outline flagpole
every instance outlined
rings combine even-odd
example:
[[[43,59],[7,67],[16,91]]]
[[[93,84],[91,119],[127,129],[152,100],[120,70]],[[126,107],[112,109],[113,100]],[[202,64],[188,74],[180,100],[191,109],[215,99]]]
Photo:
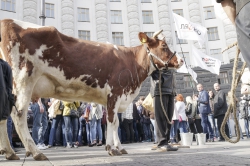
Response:
[[[184,59],[185,64],[187,69],[188,69],[187,65],[183,52],[182,48],[179,37],[178,38],[178,34],[177,36],[181,50],[183,59]],[[189,75],[189,77],[191,84],[191,86],[193,90],[193,94],[194,96],[194,92],[193,81],[191,79],[191,75],[188,71]]]

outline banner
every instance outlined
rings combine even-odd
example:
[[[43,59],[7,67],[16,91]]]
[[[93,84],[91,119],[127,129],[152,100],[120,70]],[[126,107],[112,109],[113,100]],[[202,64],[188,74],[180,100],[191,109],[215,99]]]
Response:
[[[210,71],[212,73],[219,75],[220,71],[221,61],[217,59],[213,58],[209,56],[208,56],[200,51],[194,46],[192,44],[192,57],[193,55],[192,61],[194,66],[197,66],[202,68],[203,69]]]
[[[186,66],[185,61],[181,68],[180,68],[176,71],[179,73],[189,73],[192,77],[195,82],[198,83],[197,78],[197,73],[196,73],[188,66]]]
[[[194,23],[193,23],[189,21],[183,17],[177,14],[173,13],[173,17],[175,22],[175,25],[178,36],[179,39],[196,40],[197,40],[201,48],[202,48],[202,46],[206,40],[207,36],[207,28],[204,27],[198,24]]]

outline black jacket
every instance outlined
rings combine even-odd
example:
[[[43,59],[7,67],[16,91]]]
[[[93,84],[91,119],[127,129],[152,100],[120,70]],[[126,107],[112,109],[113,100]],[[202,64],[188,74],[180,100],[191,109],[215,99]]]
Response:
[[[14,104],[14,98],[12,94],[12,72],[11,68],[8,63],[0,59],[0,120],[5,119],[7,119],[10,114],[12,109],[12,105]]]
[[[224,115],[226,113],[228,106],[227,107],[226,97],[225,93],[221,90],[219,90],[216,94],[214,98],[214,117],[216,117],[220,115]]]
[[[175,75],[174,70],[163,70],[161,74],[161,91],[163,95],[167,94],[172,95],[176,95],[175,80]],[[154,82],[156,82],[156,84],[152,84],[152,88],[154,89],[152,96],[160,95],[159,84],[159,72],[160,71],[156,70],[151,75]]]
[[[133,104],[133,119],[134,121],[138,120],[139,122],[140,118],[139,114],[137,110],[136,104]]]

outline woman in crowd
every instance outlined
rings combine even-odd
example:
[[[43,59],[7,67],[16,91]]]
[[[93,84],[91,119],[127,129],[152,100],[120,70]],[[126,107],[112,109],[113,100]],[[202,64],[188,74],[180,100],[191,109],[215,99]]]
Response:
[[[177,135],[177,131],[179,127],[179,115],[176,108],[175,108],[173,113],[172,122],[170,133],[170,143],[172,144],[176,144],[178,142]]]
[[[190,124],[191,126],[194,121],[192,117],[191,118],[192,108],[193,101],[191,96],[187,96],[186,99],[186,106],[185,110],[187,118],[188,124],[187,122],[188,126],[188,128],[191,130]]]
[[[187,120],[185,110],[185,105],[183,96],[181,94],[177,94],[176,99],[175,108],[179,116],[179,127],[180,133],[187,133]]]
[[[57,99],[51,98],[51,105],[49,109],[49,113],[52,108],[53,112],[53,117],[52,124],[49,136],[49,142],[48,146],[49,148],[53,146],[55,139],[54,140],[56,132],[59,122],[62,120],[62,112],[63,108],[62,107],[63,105],[61,101]]]
[[[211,112],[208,116],[208,119],[212,129],[214,134],[214,141],[219,137],[219,133],[217,125],[217,119],[214,118],[214,96],[215,96],[212,90],[210,90],[208,91],[209,97],[209,102],[211,110]]]
[[[81,105],[80,104],[79,102],[71,102],[63,101],[64,106],[63,115],[64,122],[65,128],[65,137],[67,144],[67,148],[69,148],[73,147],[73,146],[77,148],[79,143],[78,143],[77,139],[78,127],[78,116],[74,113],[72,112],[77,112],[77,108]]]
[[[201,119],[200,114],[198,109],[197,100],[198,96],[196,93],[193,97],[192,111],[191,116],[192,118],[193,116],[194,122],[193,128],[194,126],[193,130],[191,126],[191,131],[196,134],[199,133],[203,133],[203,130],[201,124]]]

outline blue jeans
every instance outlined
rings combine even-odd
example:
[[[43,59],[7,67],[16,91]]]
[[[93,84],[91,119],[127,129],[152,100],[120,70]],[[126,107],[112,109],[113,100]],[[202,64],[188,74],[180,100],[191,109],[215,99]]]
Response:
[[[68,116],[64,116],[63,119],[64,117],[65,131],[65,137],[67,144],[70,144],[71,145],[77,141],[78,124],[78,119],[77,117],[75,118]]]
[[[33,124],[32,133],[32,137],[36,145],[37,144],[41,142],[40,140],[39,142],[39,138],[41,138],[41,136],[42,132],[39,132],[39,131],[42,126],[42,120],[43,114],[42,112],[41,114],[39,109],[35,109],[31,110],[33,111]]]
[[[57,115],[54,119],[53,117],[52,124],[49,137],[49,145],[53,146],[55,138],[56,131],[59,123],[62,119],[62,115]]]
[[[145,136],[145,140],[147,141],[151,141],[151,136],[150,123],[143,123],[143,128]]]
[[[210,124],[208,120],[208,114],[200,114],[201,116],[201,124],[203,129],[203,133],[206,133],[206,138],[209,139],[209,138],[212,139],[213,137],[213,131]]]
[[[14,148],[12,144],[12,132],[13,130],[12,119],[10,115],[7,119],[7,131],[10,144],[12,148]]]
[[[44,142],[44,137],[46,130],[48,126],[47,113],[45,110],[44,113],[42,115],[42,122],[41,120],[42,125],[39,130],[38,132],[38,136],[39,140],[38,143],[43,144]]]
[[[98,136],[99,139],[99,142],[102,141],[102,136],[103,138],[102,132],[101,123],[101,119],[97,119],[99,120],[96,120],[96,124],[97,128],[96,127]]]
[[[179,120],[172,120],[175,122],[171,125],[170,134],[170,139],[176,139],[177,135],[177,131],[179,127]]]
[[[248,119],[244,119],[245,128],[245,132],[248,139],[250,137],[249,132],[249,120]]]
[[[94,143],[96,140],[96,119],[94,115],[94,118],[87,123],[86,122],[86,127],[87,135],[88,143]]]
[[[217,125],[217,123],[215,123],[215,119],[213,114],[209,114],[211,115],[208,115],[208,119],[214,134],[216,138],[218,138],[220,134],[219,133]]]
[[[82,136],[83,132],[83,126],[86,122],[86,120],[81,116],[79,119],[79,124],[78,139],[79,145],[83,145],[83,141],[81,140],[83,140]]]
[[[179,122],[179,127],[180,133],[187,133],[187,121],[183,121]]]
[[[137,121],[135,120],[133,120],[133,131],[134,129],[135,142],[138,142],[139,140],[137,126]]]

